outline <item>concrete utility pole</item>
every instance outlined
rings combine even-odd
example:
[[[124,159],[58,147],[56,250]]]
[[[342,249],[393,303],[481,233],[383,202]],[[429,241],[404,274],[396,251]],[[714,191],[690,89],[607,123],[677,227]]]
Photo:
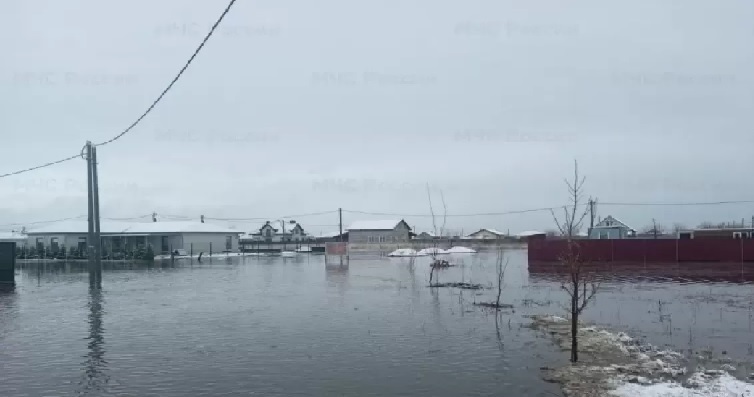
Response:
[[[93,190],[92,192],[93,198],[95,226],[94,235],[96,281],[98,288],[101,288],[102,268],[101,260],[102,256],[102,249],[101,230],[100,226],[101,220],[100,214],[99,195],[98,173],[97,150],[96,146],[92,146],[92,168]]]
[[[86,144],[86,149],[88,192],[88,234],[87,238],[88,264],[90,287],[97,288],[101,288],[101,267],[100,244],[99,210],[98,189],[96,167],[96,149],[88,140]]]

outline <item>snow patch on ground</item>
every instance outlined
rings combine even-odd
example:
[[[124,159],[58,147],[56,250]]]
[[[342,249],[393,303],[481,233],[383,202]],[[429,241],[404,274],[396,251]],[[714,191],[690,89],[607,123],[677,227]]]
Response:
[[[617,397],[690,397],[694,396],[717,397],[745,397],[754,396],[754,385],[738,380],[730,375],[726,374],[715,376],[700,372],[694,374],[683,385],[676,382],[665,382],[649,385],[626,383],[619,386],[614,390],[609,392],[609,395]]]
[[[459,246],[455,246],[445,251],[447,252],[446,253],[452,254],[463,253],[475,253],[478,252],[470,248]]]
[[[421,254],[416,251],[416,250],[408,248],[404,248],[402,249],[398,249],[387,255],[390,257],[405,257],[422,256],[426,256],[426,254]]]
[[[426,248],[421,250],[416,254],[419,255],[431,255],[448,254],[448,252],[442,249],[438,248]]]
[[[682,354],[668,350],[661,350],[650,344],[644,343],[622,332],[615,333],[592,326],[580,326],[578,330],[579,338],[579,363],[555,369],[545,368],[543,374],[545,380],[560,383],[566,396],[669,397],[701,396],[722,397],[754,397],[754,385],[738,380],[728,373],[736,370],[733,365],[724,365],[718,369],[706,369],[700,366],[690,378],[686,379],[688,362]],[[547,315],[545,316],[531,316],[533,328],[545,331],[565,351],[570,351],[571,335],[570,331],[571,325],[570,321],[557,316]]]

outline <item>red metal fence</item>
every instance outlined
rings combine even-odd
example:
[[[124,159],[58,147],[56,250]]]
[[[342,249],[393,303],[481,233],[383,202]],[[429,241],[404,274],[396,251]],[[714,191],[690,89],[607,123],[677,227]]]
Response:
[[[603,240],[584,240],[575,240],[581,256],[585,261],[596,262],[738,262],[754,261],[754,240],[746,239],[629,239]],[[547,262],[558,261],[566,248],[567,240],[548,240],[529,241],[528,248],[528,257],[530,262],[535,261]]]

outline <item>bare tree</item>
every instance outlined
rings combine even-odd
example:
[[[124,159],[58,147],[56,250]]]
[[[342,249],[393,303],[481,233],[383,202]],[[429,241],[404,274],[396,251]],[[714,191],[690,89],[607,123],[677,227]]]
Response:
[[[430,268],[430,287],[432,284],[435,269],[439,268],[445,262],[444,265],[449,265],[445,261],[439,261],[437,258],[439,248],[438,247],[438,242],[441,241],[444,235],[447,217],[447,209],[442,190],[439,191],[443,208],[442,223],[439,229],[439,234],[438,231],[436,217],[432,203],[432,199],[429,184],[427,184],[427,190],[430,213],[432,218],[433,230],[435,236],[440,238],[432,239],[432,244],[430,250],[430,255],[432,258],[432,262]]]
[[[508,265],[508,259],[506,258],[503,264],[504,252],[502,246],[498,248],[497,265],[497,287],[496,308],[498,311],[501,307],[500,305],[500,301],[502,290],[502,286],[504,279],[505,271]]]
[[[672,228],[672,232],[677,233],[681,231],[689,229],[684,225],[680,223],[674,223]]]
[[[508,260],[505,256],[504,250],[502,246],[498,247],[496,264],[497,276],[497,294],[495,302],[485,302],[475,303],[475,305],[487,307],[494,308],[498,311],[504,308],[512,308],[511,304],[501,304],[500,301],[502,293],[502,289],[506,270],[508,265]]]
[[[665,234],[666,230],[664,226],[660,224],[657,223],[655,219],[652,219],[652,225],[647,226],[642,229],[642,233],[645,234],[651,234],[656,240],[659,235],[661,235]]]
[[[553,210],[550,211],[561,234],[566,240],[566,247],[559,260],[567,273],[567,277],[563,281],[561,288],[569,294],[571,302],[570,312],[571,316],[571,362],[578,362],[578,320],[580,315],[597,293],[599,286],[593,272],[588,272],[583,259],[580,254],[579,244],[574,238],[578,233],[588,212],[588,205],[581,214],[578,210],[583,201],[583,186],[586,178],[579,176],[577,161],[574,161],[574,176],[572,182],[566,178],[565,182],[568,188],[570,205],[563,207],[564,218],[560,221]]]

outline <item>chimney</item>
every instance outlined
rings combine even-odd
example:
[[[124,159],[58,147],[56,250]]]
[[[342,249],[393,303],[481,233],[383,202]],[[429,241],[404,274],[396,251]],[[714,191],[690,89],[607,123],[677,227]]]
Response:
[[[204,223],[204,215],[201,215],[201,223]]]
[[[157,214],[155,212],[154,214],[153,212],[152,217],[153,222],[157,222],[157,217],[156,219]]]

